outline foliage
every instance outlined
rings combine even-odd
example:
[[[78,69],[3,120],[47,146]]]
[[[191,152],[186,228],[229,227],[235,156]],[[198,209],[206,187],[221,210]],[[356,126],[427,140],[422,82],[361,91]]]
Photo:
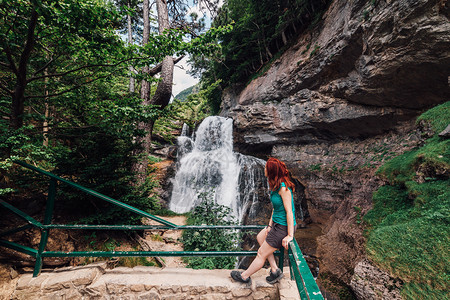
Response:
[[[57,113],[59,123],[48,133],[51,143],[50,147],[43,146],[43,138],[38,129],[31,125],[23,128],[11,135],[3,134],[0,149],[10,148],[11,158],[24,160],[106,195],[146,211],[159,208],[151,190],[158,184],[150,176],[144,186],[134,186],[131,166],[135,159],[130,153],[139,146],[133,143],[133,138],[141,133],[135,127],[135,123],[140,120],[147,120],[156,116],[156,110],[151,107],[146,108],[141,105],[139,98],[120,94],[109,87],[121,83],[116,80],[104,80],[83,88],[84,98],[80,98],[78,92],[66,93],[65,98],[65,108]],[[56,209],[69,215],[75,220],[79,217],[84,217],[79,223],[138,223],[140,217],[62,184],[58,188]],[[44,194],[49,180],[21,169],[15,174],[9,157],[2,161],[9,178],[22,193]],[[12,132],[5,123],[1,128],[7,132]],[[24,128],[29,129],[23,134]]]
[[[273,62],[277,60],[301,32],[308,29],[310,25],[315,24],[320,18],[324,10],[330,1],[307,0],[247,1],[229,0],[224,2],[211,26],[220,28],[228,24],[234,25],[232,30],[224,31],[220,39],[221,47],[212,49],[208,54],[204,52],[191,56],[190,62],[194,67],[190,74],[201,77],[202,89],[215,85],[214,89],[210,89],[206,96],[212,113],[217,114],[220,109],[222,91],[226,88],[231,87],[235,84],[247,83],[265,73],[270,67]],[[313,54],[318,51],[315,49]]]
[[[270,65],[289,43],[290,39],[294,38],[308,27],[315,19],[319,19],[329,1],[306,0],[249,1],[229,0],[223,4],[212,26],[219,26],[227,24],[233,24],[233,30],[225,34],[221,40],[222,50],[210,56],[201,55],[192,59],[197,73],[202,73],[202,79],[206,82],[215,82],[222,79],[221,87],[225,88],[235,83],[245,83],[254,73],[258,73],[264,64]]]
[[[197,92],[198,88],[198,85],[194,85],[192,86],[187,88],[182,91],[175,96],[174,98],[179,100],[182,101],[186,101],[188,96],[193,93],[195,92],[193,91]]]
[[[219,108],[215,105],[220,105],[220,98],[215,98],[215,94],[220,82],[216,82],[206,87],[203,86],[198,92],[188,95],[185,101],[176,98],[173,102],[166,107],[159,118],[155,123],[154,130],[155,135],[159,136],[167,142],[173,142],[175,139],[174,133],[180,128],[180,124],[186,123],[191,128],[195,128],[204,118],[217,112]]]
[[[234,230],[220,230],[207,229],[203,230],[186,230],[183,232],[182,239],[185,251],[232,251],[237,249],[239,234]],[[211,195],[206,193],[201,193],[198,198],[202,200],[193,210],[189,215],[187,221],[187,225],[237,225],[237,222],[230,215],[231,209],[225,206],[217,204],[211,197]],[[227,269],[234,268],[236,257],[207,257],[201,258],[194,257],[186,259],[188,266],[197,269]]]
[[[408,299],[425,299],[433,296],[437,299],[445,299],[449,280],[450,248],[448,241],[450,237],[449,225],[450,219],[450,181],[449,177],[450,165],[450,147],[448,139],[439,138],[437,134],[450,122],[450,112],[448,102],[432,109],[421,115],[418,120],[429,123],[435,131],[435,135],[427,141],[422,147],[406,153],[389,161],[377,170],[377,174],[386,180],[389,184],[379,188],[373,197],[374,207],[363,217],[369,226],[367,251],[372,260],[405,282],[402,292],[403,296]]]
[[[12,163],[13,159],[22,160],[104,194],[146,211],[159,209],[153,194],[157,182],[150,176],[142,186],[136,186],[133,182],[134,175],[131,167],[136,160],[142,158],[134,156],[140,146],[135,143],[136,138],[147,134],[137,128],[137,123],[153,121],[166,113],[153,106],[143,106],[140,96],[128,93],[129,64],[138,70],[144,66],[154,66],[167,55],[181,55],[188,52],[207,53],[221,47],[216,42],[224,32],[231,30],[230,26],[218,27],[188,41],[183,38],[191,33],[186,29],[167,30],[164,34],[151,34],[147,46],[132,45],[127,46],[117,32],[127,14],[136,14],[127,8],[125,1],[119,1],[120,10],[107,0],[20,1],[4,0],[0,3],[0,194],[7,195],[10,199],[30,196],[44,199],[48,184],[48,179],[25,170]],[[140,220],[135,214],[131,215],[118,208],[102,202],[61,184],[58,188],[56,208],[67,212],[74,222],[79,214],[86,217],[82,222],[97,223],[135,223]],[[156,79],[137,74],[135,79],[156,82]],[[19,97],[15,91],[22,91]],[[173,113],[180,114],[180,109]]]
[[[105,233],[101,234],[100,233],[98,237],[96,232],[92,232],[92,233],[88,235],[84,235],[84,241],[87,245],[86,246],[85,251],[125,251],[121,249],[122,243],[118,240],[114,238],[110,237],[104,239]],[[106,258],[107,263],[109,267],[114,266],[114,267],[121,266],[127,267],[131,268],[137,266],[156,266],[156,264],[152,258],[144,257],[122,257],[118,258]],[[90,264],[99,261],[105,261],[105,257],[85,257],[83,264]],[[133,249],[135,251],[139,250],[138,246]]]

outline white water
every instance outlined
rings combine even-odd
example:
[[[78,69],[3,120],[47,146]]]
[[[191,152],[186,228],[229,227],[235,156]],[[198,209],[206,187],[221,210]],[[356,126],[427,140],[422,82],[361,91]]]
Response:
[[[244,212],[255,213],[253,207],[258,200],[257,185],[266,185],[265,180],[261,172],[265,163],[263,160],[233,152],[232,119],[213,116],[205,119],[200,125],[195,133],[195,139],[188,137],[188,129],[183,127],[182,135],[178,138],[178,169],[174,181],[172,195],[169,208],[174,211],[180,213],[188,212],[199,203],[199,194],[204,192],[210,193],[217,203],[231,208],[233,216],[241,222]]]

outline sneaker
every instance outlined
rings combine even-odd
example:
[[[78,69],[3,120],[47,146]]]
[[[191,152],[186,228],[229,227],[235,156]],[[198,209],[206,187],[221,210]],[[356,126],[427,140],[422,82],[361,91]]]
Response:
[[[251,279],[250,277],[245,280],[242,278],[241,273],[242,272],[236,271],[232,271],[231,274],[231,276],[235,281],[245,283],[251,283]]]
[[[284,275],[282,271],[278,268],[276,272],[274,274],[270,269],[270,275],[266,277],[266,281],[271,284],[273,284],[277,282],[284,277]]]

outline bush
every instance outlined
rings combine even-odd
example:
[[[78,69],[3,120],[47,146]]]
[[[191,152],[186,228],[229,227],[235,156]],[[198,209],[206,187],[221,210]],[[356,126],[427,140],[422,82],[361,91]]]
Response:
[[[232,251],[237,250],[240,234],[235,230],[208,229],[202,230],[186,230],[183,232],[182,239],[185,251]],[[198,196],[201,201],[188,216],[187,225],[239,225],[230,215],[231,209],[225,206],[217,204],[212,198],[210,194],[203,193]],[[230,269],[235,267],[236,257],[190,257],[185,259],[189,267],[196,269]]]

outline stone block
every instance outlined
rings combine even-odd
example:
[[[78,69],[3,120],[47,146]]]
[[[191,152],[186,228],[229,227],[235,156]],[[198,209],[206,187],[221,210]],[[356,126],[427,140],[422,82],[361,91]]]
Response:
[[[190,286],[181,286],[181,290],[182,292],[186,292],[190,290]]]
[[[266,298],[268,294],[266,293],[268,292],[261,291],[260,290],[256,291],[253,295],[253,299],[256,300],[262,300]]]
[[[82,299],[82,296],[78,290],[74,289],[67,289],[59,291],[46,295],[49,299],[53,299],[55,300],[57,299],[74,300]]]
[[[49,274],[42,274],[37,277],[33,278],[31,274],[26,274],[22,276],[21,276],[18,281],[16,290],[19,290],[26,289],[31,291],[32,290],[40,289],[42,284],[49,278]]]
[[[145,288],[144,284],[135,284],[137,285],[132,285],[130,286],[130,290],[133,292],[141,292],[145,290]]]
[[[212,291],[218,293],[228,293],[232,290],[227,286],[217,286],[215,287],[211,287]]]
[[[164,295],[161,297],[161,300],[185,300],[187,296],[187,295],[183,293],[184,294],[180,294]]]
[[[195,288],[194,286],[192,290],[196,290],[194,291],[198,294],[206,294],[208,290],[208,287],[204,286],[196,286]]]
[[[89,299],[98,299],[102,297],[102,295],[106,294],[106,289],[104,288],[103,290],[105,291],[100,291],[100,290],[88,287],[84,288],[79,290],[81,294]]]
[[[154,285],[156,284],[144,284],[144,286],[145,290],[149,291],[153,290],[157,288],[158,287]]]
[[[129,294],[125,295],[111,295],[109,299],[110,300],[135,300],[137,299],[135,295],[133,294]]]
[[[173,285],[172,287],[171,285],[171,289],[173,293],[179,293],[181,290],[181,286],[177,285]]]
[[[127,293],[130,290],[128,286],[123,284],[111,283],[106,283],[106,288],[109,294],[118,295]]]
[[[252,294],[252,290],[249,288],[237,288],[232,290],[232,295],[235,297],[244,297],[248,296]]]
[[[85,286],[91,284],[95,278],[99,274],[99,270],[96,268],[86,268],[82,269],[60,272],[50,273],[47,281],[42,286],[43,289],[47,291],[54,291],[59,290],[65,288],[70,288],[73,286]]]
[[[215,293],[217,294],[211,293],[213,294],[200,295],[199,300],[226,300],[228,295],[229,294],[225,294]]]
[[[18,291],[16,290],[12,296],[11,299],[16,300],[26,300],[32,298],[31,296],[32,294],[35,299],[39,299],[41,294],[40,293],[39,291],[33,293],[26,290],[22,290]]]
[[[163,285],[165,286],[161,286],[158,288],[161,295],[164,295],[173,294],[172,287],[169,285]]]
[[[160,295],[156,292],[152,291],[146,293],[138,295],[137,299],[140,300],[161,300],[161,299]]]

